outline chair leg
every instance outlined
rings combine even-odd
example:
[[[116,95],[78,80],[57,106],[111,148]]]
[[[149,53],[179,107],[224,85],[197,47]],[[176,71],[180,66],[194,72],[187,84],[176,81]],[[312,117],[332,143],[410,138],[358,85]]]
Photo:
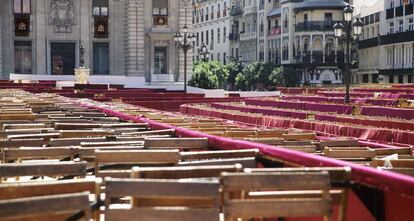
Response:
[[[341,204],[339,208],[338,220],[341,221],[346,221],[346,217],[348,202],[348,196],[349,190],[346,188],[345,187],[342,191],[341,198],[340,203],[341,201]]]

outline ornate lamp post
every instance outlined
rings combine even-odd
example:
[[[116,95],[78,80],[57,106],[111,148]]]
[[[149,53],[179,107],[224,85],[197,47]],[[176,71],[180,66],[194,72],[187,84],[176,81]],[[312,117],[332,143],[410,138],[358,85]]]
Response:
[[[359,18],[356,18],[353,22],[353,9],[351,5],[347,5],[343,11],[344,18],[343,22],[336,23],[334,26],[335,37],[342,40],[346,43],[346,61],[345,80],[346,88],[345,103],[350,104],[350,96],[349,94],[351,78],[350,66],[351,58],[351,54],[350,47],[352,42],[359,37],[362,33],[362,28],[363,24]]]
[[[198,52],[200,56],[202,56],[203,63],[204,62],[208,61],[208,56],[209,58],[210,53],[207,48],[207,46],[203,43],[200,49],[198,49]]]
[[[194,33],[190,33],[189,34],[187,25],[184,25],[183,29],[182,27],[182,33],[179,32],[174,35],[174,39],[176,46],[178,49],[182,49],[184,53],[184,92],[187,93],[187,54],[189,50],[193,48],[195,40],[196,40],[196,36]]]

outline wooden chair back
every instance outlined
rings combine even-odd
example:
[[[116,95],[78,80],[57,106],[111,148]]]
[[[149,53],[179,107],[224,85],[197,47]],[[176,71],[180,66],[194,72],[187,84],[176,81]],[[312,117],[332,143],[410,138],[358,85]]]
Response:
[[[68,157],[70,157],[70,159],[74,159],[75,155],[79,153],[79,148],[68,147],[58,148],[42,148],[44,147],[37,148],[28,148],[22,147],[24,148],[11,149],[7,149],[3,150],[2,154],[3,156],[3,162],[6,162],[18,160],[39,159],[62,159]]]
[[[322,216],[327,220],[331,220],[331,199],[329,191],[330,187],[330,181],[329,174],[325,171],[321,172],[268,172],[246,173],[222,173],[221,180],[224,203],[223,211],[225,220],[235,220],[239,218],[245,219],[256,218],[268,218],[300,216]],[[304,195],[305,190],[320,190],[321,194],[316,197],[283,197],[283,193],[288,190],[291,194],[294,190]],[[278,196],[274,198],[260,199],[248,197],[249,192],[260,192],[263,191],[270,191],[281,192]]]
[[[116,220],[130,220],[138,217],[142,220],[146,221],[153,220],[169,220],[173,221],[186,220],[219,220],[219,215],[220,195],[219,193],[220,185],[218,181],[199,180],[168,180],[146,179],[120,179],[113,178],[105,180],[106,189],[105,190],[106,195],[105,206],[105,219],[109,221]],[[134,199],[132,203],[133,207],[127,210],[112,209],[110,206],[113,199],[118,199],[125,196],[129,196]]]
[[[180,154],[183,161],[205,160],[212,159],[221,159],[238,158],[255,157],[259,154],[259,150],[257,149],[248,149],[244,150],[227,150],[207,151],[203,151],[181,152]]]

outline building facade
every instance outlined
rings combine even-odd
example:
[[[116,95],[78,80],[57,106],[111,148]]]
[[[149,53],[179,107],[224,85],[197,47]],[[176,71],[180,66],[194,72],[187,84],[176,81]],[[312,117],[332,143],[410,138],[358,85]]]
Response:
[[[359,42],[360,65],[357,75],[354,76],[354,82],[363,83],[412,83],[414,79],[414,13],[413,15],[414,7],[413,0],[378,0],[374,6],[361,10],[361,17],[364,21],[363,36]]]
[[[228,58],[230,49],[229,32],[231,30],[229,10],[229,4],[230,0],[193,0],[193,21],[194,33],[196,33],[197,38],[193,52],[194,60],[203,60],[205,56],[198,54],[204,44],[207,48],[206,48],[210,53],[208,59],[220,61],[226,65]]]
[[[183,26],[187,25],[192,30],[191,18],[192,4],[191,0],[24,0],[1,0],[0,5],[0,71],[2,78],[7,79],[10,73],[38,75],[73,75],[73,69],[80,65],[81,44],[83,46],[85,67],[91,68],[91,75],[141,77],[143,81],[149,83],[182,81],[184,72],[184,54],[176,48],[173,39],[174,34],[181,31]],[[188,75],[191,75],[192,59],[191,52],[188,56]]]

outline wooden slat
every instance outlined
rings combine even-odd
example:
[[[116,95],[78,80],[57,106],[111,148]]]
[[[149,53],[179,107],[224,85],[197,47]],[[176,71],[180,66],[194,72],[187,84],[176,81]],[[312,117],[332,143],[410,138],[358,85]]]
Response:
[[[22,159],[30,159],[51,158],[61,158],[69,156],[73,156],[79,152],[79,148],[22,148],[18,149],[7,149],[3,151],[3,161]]]
[[[159,163],[164,164],[177,164],[180,159],[180,155],[178,150],[118,150],[114,151],[106,150],[95,150],[96,163],[126,163],[155,164]]]
[[[196,160],[218,159],[235,158],[256,157],[260,150],[256,149],[251,149],[249,150],[234,150],[214,151],[201,151],[185,152],[181,152],[181,157],[183,161]]]
[[[85,175],[86,171],[86,162],[57,162],[55,163],[18,163],[0,164],[0,177],[8,177],[31,176],[47,176],[68,175],[79,175],[77,176]]]
[[[0,143],[0,149],[3,148],[15,148],[27,146],[42,146],[44,142],[43,139],[39,138],[41,139],[24,139],[6,140],[1,140]]]
[[[110,221],[119,221],[132,220],[138,217],[140,221],[153,221],[157,220],[168,221],[220,221],[219,214],[220,212],[218,208],[208,208],[204,209],[196,208],[186,208],[184,207],[180,208],[174,207],[176,208],[134,208],[126,210],[127,209],[113,209],[105,211],[105,220]]]
[[[189,148],[208,148],[209,144],[208,143],[208,139],[206,138],[146,138],[145,141],[144,147],[147,148],[160,148],[164,147]]]
[[[330,182],[330,178],[328,172],[323,171],[321,172],[266,172],[248,173],[250,174],[242,173],[226,173],[222,174],[221,180],[223,187],[226,191],[230,191],[264,189],[272,189],[279,188],[277,189],[300,190],[314,190],[327,188]]]
[[[0,184],[0,200],[1,200],[32,197],[41,196],[63,194],[82,192],[87,191],[93,194],[94,193],[99,192],[99,181],[98,183],[93,180],[81,179],[77,180],[51,181],[44,181],[28,182],[14,183]]]
[[[88,191],[83,193],[77,193],[65,194],[49,196],[36,197],[24,198],[9,200],[1,200],[0,203],[0,218],[3,219],[8,218],[30,216],[34,216],[38,214],[47,213],[52,213],[68,211],[87,210],[89,209],[89,195]]]
[[[331,208],[329,201],[322,199],[268,199],[264,200],[232,200],[231,202],[227,202],[224,208],[224,215],[226,220],[238,218],[245,218],[266,217],[270,218],[275,217],[285,217],[312,216],[316,216],[326,214],[330,212]]]

